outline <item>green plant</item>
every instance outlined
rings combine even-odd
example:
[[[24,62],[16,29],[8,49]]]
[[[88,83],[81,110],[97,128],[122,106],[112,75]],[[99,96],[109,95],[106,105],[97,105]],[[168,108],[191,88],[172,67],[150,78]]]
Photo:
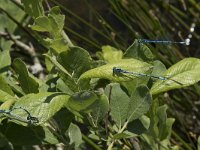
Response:
[[[15,147],[33,145],[52,144],[63,143],[67,149],[86,149],[91,146],[94,149],[153,149],[178,149],[178,145],[173,145],[170,141],[171,129],[174,119],[172,118],[167,118],[167,106],[162,104],[158,99],[159,94],[171,90],[181,88],[195,84],[200,80],[199,74],[200,64],[200,60],[196,58],[186,58],[167,69],[160,61],[156,60],[148,47],[140,43],[136,40],[124,53],[120,50],[109,46],[102,47],[102,52],[97,52],[98,60],[94,60],[85,49],[73,45],[73,44],[63,31],[64,21],[65,16],[61,14],[59,7],[53,7],[45,16],[41,1],[34,1],[22,0],[26,12],[34,18],[34,23],[30,27],[38,37],[39,43],[49,50],[44,54],[46,67],[48,72],[43,80],[37,78],[30,74],[24,62],[18,58],[13,61],[11,67],[11,60],[8,51],[11,45],[8,41],[3,41],[1,47],[3,51],[0,60],[2,62],[0,68],[1,72],[0,81],[1,81],[0,92],[1,109],[10,109],[11,106],[16,107],[22,107],[29,111],[31,115],[38,118],[39,122],[30,126],[17,120],[11,120],[7,121],[8,117],[2,116],[2,123],[0,127],[1,141],[1,147],[9,147],[9,142]],[[167,76],[181,83],[181,85],[171,80],[159,80],[155,81],[147,77],[141,77],[121,74],[117,75],[113,74],[113,67],[119,67],[130,71]],[[16,110],[12,112],[26,119],[27,113]],[[183,148],[191,149],[189,145],[185,144]],[[36,31],[43,33],[39,35]],[[10,75],[8,71],[12,71]]]

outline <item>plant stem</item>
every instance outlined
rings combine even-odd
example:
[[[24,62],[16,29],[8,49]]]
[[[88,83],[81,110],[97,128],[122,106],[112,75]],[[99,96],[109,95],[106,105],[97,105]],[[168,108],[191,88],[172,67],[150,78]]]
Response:
[[[112,148],[114,144],[115,141],[112,141],[112,142],[109,146],[107,150],[112,150]]]
[[[69,46],[75,46],[73,44],[66,33],[65,33],[64,29],[61,34],[62,34],[62,36],[66,41]]]
[[[95,144],[95,143],[82,133],[83,140],[93,147],[94,149],[98,150],[102,150],[100,147]]]

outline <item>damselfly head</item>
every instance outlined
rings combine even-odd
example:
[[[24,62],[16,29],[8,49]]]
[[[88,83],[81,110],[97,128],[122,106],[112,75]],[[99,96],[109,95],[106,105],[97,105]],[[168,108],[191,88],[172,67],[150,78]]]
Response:
[[[115,67],[113,67],[113,73],[117,74],[118,73],[122,73],[124,71],[122,69]]]
[[[39,121],[37,117],[33,117],[29,115],[27,118],[27,120],[31,122],[32,123],[39,123]]]

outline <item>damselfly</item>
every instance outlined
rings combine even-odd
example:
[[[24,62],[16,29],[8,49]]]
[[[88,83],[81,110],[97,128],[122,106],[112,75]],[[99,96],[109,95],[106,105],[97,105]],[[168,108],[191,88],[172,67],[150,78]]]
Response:
[[[7,117],[11,119],[17,120],[22,122],[27,123],[30,125],[32,124],[39,123],[39,122],[38,118],[32,116],[29,111],[21,107],[13,107],[12,109],[8,110],[0,110],[0,113]],[[12,112],[17,109],[18,109],[25,111],[27,113],[27,117],[25,118],[18,115]]]
[[[182,84],[181,85],[183,84],[179,82],[168,77],[159,76],[148,74],[141,73],[128,71],[124,70],[120,69],[122,68],[113,67],[113,74],[118,74],[122,73],[129,74],[137,76],[144,76],[157,79],[162,80],[170,80],[178,84]]]
[[[189,45],[187,41],[176,41],[162,40],[151,40],[143,39],[139,39],[138,42],[141,43],[155,43],[168,44],[178,44]]]

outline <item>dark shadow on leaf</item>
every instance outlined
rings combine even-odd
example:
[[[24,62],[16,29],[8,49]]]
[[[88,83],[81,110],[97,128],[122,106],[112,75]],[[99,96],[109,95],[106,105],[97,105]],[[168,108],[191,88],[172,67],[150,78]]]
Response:
[[[147,130],[139,119],[137,119],[133,121],[128,124],[127,129],[128,131],[134,133],[134,134],[138,134],[139,135],[143,133]]]
[[[7,123],[3,126],[5,133],[4,133],[7,138],[12,144],[17,145],[38,145],[48,143],[48,142],[44,140],[45,138],[45,133],[42,127],[41,126],[37,126],[27,127],[23,126],[13,123],[9,122],[11,123]]]
[[[10,66],[6,66],[0,69],[0,73],[2,73],[8,71]]]

